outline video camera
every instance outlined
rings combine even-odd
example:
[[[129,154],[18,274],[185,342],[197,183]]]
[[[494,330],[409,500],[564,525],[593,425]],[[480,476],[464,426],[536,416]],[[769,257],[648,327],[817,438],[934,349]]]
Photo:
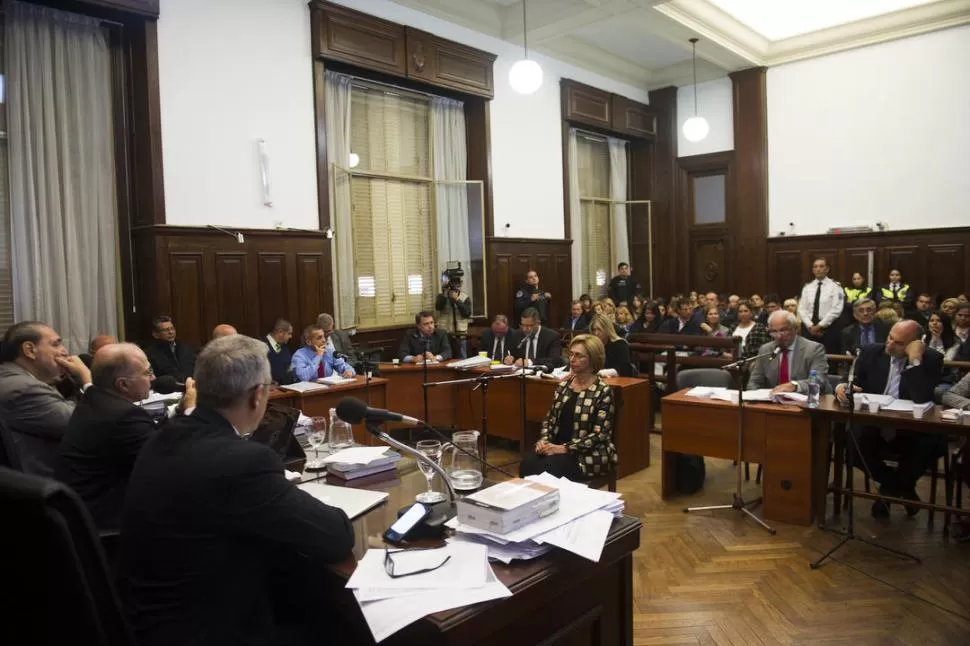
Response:
[[[461,282],[464,274],[460,261],[447,261],[445,269],[441,276],[442,289],[449,291],[459,291]]]

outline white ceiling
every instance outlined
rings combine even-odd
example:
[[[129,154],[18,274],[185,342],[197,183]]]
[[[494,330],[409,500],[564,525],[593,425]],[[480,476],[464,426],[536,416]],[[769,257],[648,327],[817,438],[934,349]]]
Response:
[[[970,0],[527,0],[529,48],[632,85],[651,88],[690,84],[690,38],[698,37],[698,81],[722,77],[727,73],[755,66],[770,66],[970,23]],[[513,43],[522,44],[522,0],[393,0],[395,2]]]

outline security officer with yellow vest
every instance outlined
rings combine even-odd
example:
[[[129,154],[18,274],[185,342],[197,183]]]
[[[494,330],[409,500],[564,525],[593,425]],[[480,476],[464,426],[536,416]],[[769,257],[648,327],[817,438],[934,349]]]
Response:
[[[439,328],[458,340],[459,348],[459,356],[463,359],[467,357],[467,336],[469,321],[472,315],[471,297],[461,291],[463,271],[458,261],[457,268],[449,267],[443,275],[443,283],[442,292],[437,295],[435,304],[436,316]]]
[[[900,303],[907,314],[911,312],[913,308],[915,297],[909,285],[904,283],[903,284],[901,272],[897,269],[892,269],[889,274],[889,283],[881,287],[873,296],[877,303],[881,303],[886,300]]]
[[[849,286],[843,286],[845,297],[845,304],[841,318],[843,327],[853,323],[853,309],[855,302],[867,298],[871,298],[872,288],[867,286],[865,277],[859,272],[853,272]]]

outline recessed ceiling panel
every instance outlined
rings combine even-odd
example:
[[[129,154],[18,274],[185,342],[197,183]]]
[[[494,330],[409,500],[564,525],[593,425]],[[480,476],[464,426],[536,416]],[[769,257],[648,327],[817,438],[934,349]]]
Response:
[[[691,59],[691,55],[685,44],[681,46],[658,37],[643,29],[626,21],[622,18],[614,18],[582,27],[573,31],[573,35],[609,53],[637,64],[648,69],[658,69]]]

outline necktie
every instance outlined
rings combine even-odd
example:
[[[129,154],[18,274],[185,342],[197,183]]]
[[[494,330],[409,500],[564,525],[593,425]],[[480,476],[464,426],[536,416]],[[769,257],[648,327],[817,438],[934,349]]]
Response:
[[[502,361],[504,352],[503,345],[504,345],[502,337],[497,337],[495,340],[493,349],[492,360],[497,361]]]
[[[790,382],[790,373],[788,353],[790,349],[786,348],[781,350],[781,359],[779,371],[779,378],[778,385]]]
[[[813,325],[817,325],[820,320],[820,304],[822,289],[822,281],[818,281],[817,288],[814,300],[813,306],[812,317],[812,321]]]
[[[321,357],[320,362],[318,366],[318,378],[322,378],[326,376],[325,373],[325,360],[324,362],[325,357]]]
[[[873,334],[873,329],[871,325],[869,326],[864,326],[862,336],[862,345],[866,345],[874,343]]]
[[[536,350],[535,343],[536,341],[535,337],[532,337],[529,342],[528,355],[528,359],[534,361],[536,357]]]
[[[884,394],[895,398],[899,398],[899,387],[902,368],[902,359],[892,358],[890,365],[890,370],[885,389]]]

